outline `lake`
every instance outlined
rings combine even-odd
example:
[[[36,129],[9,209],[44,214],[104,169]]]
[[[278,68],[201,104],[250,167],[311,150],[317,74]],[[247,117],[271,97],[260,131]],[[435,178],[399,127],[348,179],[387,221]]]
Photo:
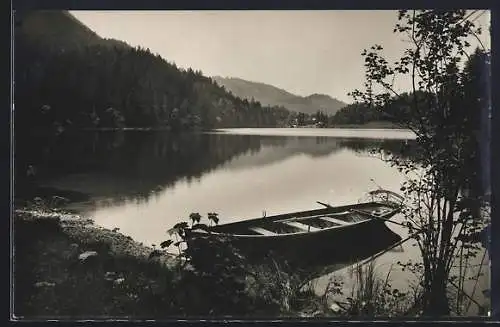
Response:
[[[375,183],[397,192],[403,177],[386,163],[368,153],[370,149],[383,145],[394,148],[412,136],[410,132],[389,130],[263,129],[236,129],[176,136],[160,132],[110,132],[91,135],[86,139],[89,144],[81,144],[61,152],[66,155],[51,158],[57,166],[66,166],[64,174],[49,177],[42,181],[43,186],[80,192],[90,196],[90,201],[75,204],[71,207],[93,218],[97,224],[110,228],[119,227],[120,231],[146,244],[157,244],[166,238],[165,231],[194,211],[204,215],[209,212],[217,212],[223,222],[259,217],[265,212],[269,215],[321,207],[316,201],[328,202],[333,205],[354,203],[368,191],[377,187]],[[364,137],[352,138],[353,133]],[[74,164],[75,159],[85,161]],[[74,143],[69,140],[61,144]]]
[[[62,137],[32,154],[42,171],[39,184],[45,187],[79,192],[87,196],[86,201],[73,201],[69,208],[94,219],[97,224],[107,228],[119,228],[120,232],[148,245],[158,244],[168,238],[167,230],[177,222],[187,220],[190,213],[197,212],[205,216],[210,212],[217,212],[222,223],[288,212],[322,207],[316,201],[339,205],[355,203],[368,191],[380,187],[398,192],[405,176],[369,151],[381,147],[396,154],[403,143],[413,142],[414,134],[405,130],[321,129],[279,129],[267,128],[263,129],[225,129],[212,132],[175,135],[165,132],[143,132],[136,131],[91,133]],[[414,243],[408,242],[377,259],[377,269],[385,276],[390,269],[394,287],[405,289],[413,276],[395,266],[395,262],[418,261],[419,252]],[[388,227],[405,239],[407,232],[401,227],[387,222]],[[317,280],[317,290],[324,289],[329,276],[323,276]],[[346,269],[335,272],[348,279],[348,273]],[[402,218],[397,216],[393,219],[397,221]]]

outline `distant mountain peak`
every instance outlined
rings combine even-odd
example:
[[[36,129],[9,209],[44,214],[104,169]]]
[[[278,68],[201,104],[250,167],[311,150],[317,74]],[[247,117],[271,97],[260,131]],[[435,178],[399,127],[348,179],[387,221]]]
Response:
[[[230,77],[214,76],[211,78],[220,84],[225,84],[226,80],[227,81],[235,83],[246,84],[250,85],[253,84],[254,86],[259,85],[262,87],[267,87],[271,89],[271,88],[288,95],[291,96],[298,96],[296,95],[276,86],[266,83],[248,80],[243,79],[238,77]]]
[[[270,84],[246,80],[236,77],[229,77],[213,76],[212,79],[238,97],[250,100],[252,98],[264,105],[275,106],[282,106],[290,110],[307,113],[315,113],[319,110],[323,111],[328,114],[334,114],[347,104],[326,94],[315,93],[304,97],[292,93]]]

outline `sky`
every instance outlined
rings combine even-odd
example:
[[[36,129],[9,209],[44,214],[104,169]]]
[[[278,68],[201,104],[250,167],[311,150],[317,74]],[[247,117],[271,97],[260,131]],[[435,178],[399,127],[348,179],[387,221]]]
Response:
[[[357,88],[361,88],[364,81],[362,50],[376,44],[382,45],[387,58],[392,61],[401,56],[403,49],[408,46],[403,37],[392,32],[397,19],[397,12],[381,10],[350,11],[333,10],[329,11],[70,11],[74,16],[102,37],[119,39],[132,45],[147,48],[180,67],[200,70],[207,76],[237,77],[273,85],[298,95],[305,96],[315,93],[327,94],[345,102],[353,102],[347,93]],[[489,12],[485,12],[474,22],[485,26],[481,40],[489,49]],[[405,88],[406,81],[402,81],[398,88]],[[481,11],[470,17],[474,19],[480,15]]]

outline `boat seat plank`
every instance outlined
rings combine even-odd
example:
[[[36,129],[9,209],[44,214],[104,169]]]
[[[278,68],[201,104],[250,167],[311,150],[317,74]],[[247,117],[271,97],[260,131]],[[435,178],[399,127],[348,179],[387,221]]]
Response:
[[[260,234],[268,236],[274,236],[279,234],[273,232],[260,227],[250,227],[249,229]]]
[[[323,217],[321,217],[321,219],[327,221],[341,225],[348,225],[351,223],[341,220],[331,217],[325,216]]]
[[[301,223],[297,221],[285,221],[283,223],[293,227],[295,227],[305,231],[309,231],[313,232],[314,231],[318,231],[322,229],[318,228],[305,224]]]
[[[320,215],[316,215],[301,217],[294,217],[283,219],[277,220],[274,222],[279,223],[283,223],[293,221],[291,222],[297,221],[295,222],[306,221],[310,219],[325,217],[325,214],[318,214]],[[330,216],[344,216],[352,213],[349,211],[343,211],[345,212],[333,213],[327,215]]]
[[[341,212],[329,214],[329,216],[341,216],[346,215],[352,212],[348,211],[343,211],[345,212]]]

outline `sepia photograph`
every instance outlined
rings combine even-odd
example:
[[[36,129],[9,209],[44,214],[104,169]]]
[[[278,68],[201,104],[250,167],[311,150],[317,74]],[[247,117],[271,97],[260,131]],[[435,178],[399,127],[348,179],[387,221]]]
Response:
[[[485,9],[423,10],[14,10],[13,15],[13,185],[11,261],[11,320],[206,319],[300,319],[355,320],[488,318],[491,314],[490,250],[490,200],[491,38],[490,11]]]

